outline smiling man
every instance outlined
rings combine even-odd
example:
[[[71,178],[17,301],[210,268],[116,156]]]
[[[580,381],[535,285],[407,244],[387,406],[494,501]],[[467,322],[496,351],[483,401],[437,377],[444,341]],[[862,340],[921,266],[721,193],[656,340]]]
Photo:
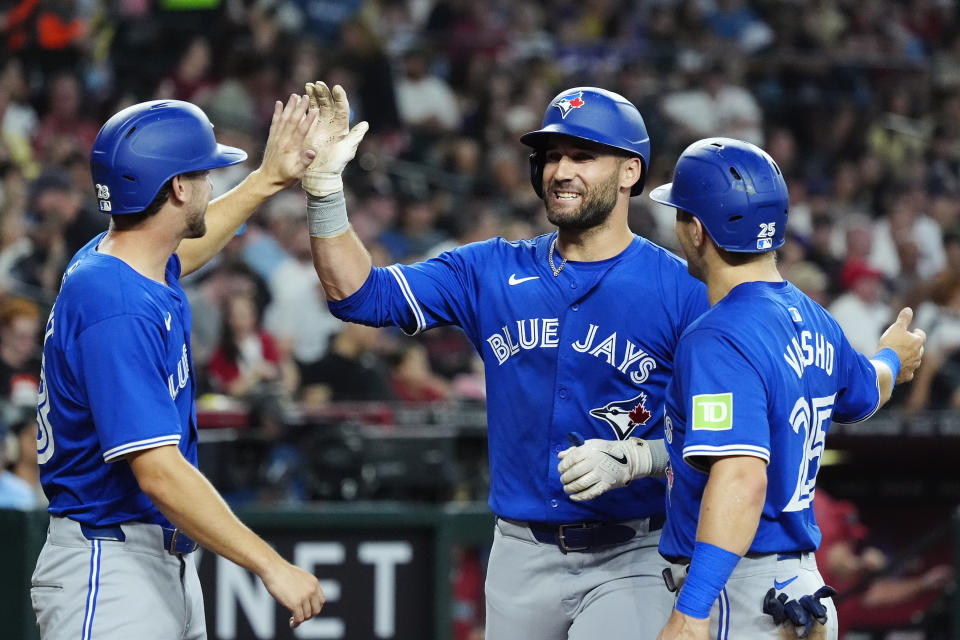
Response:
[[[530,157],[531,182],[557,232],[517,242],[497,238],[460,247],[418,264],[376,268],[348,223],[340,174],[362,137],[363,123],[349,130],[346,95],[320,84],[307,87],[324,120],[340,120],[341,138],[323,143],[343,148],[330,154],[342,162],[313,165],[304,176],[315,266],[336,317],[375,326],[396,325],[411,335],[443,324],[461,326],[485,362],[491,487],[488,505],[498,517],[487,575],[487,637],[499,640],[595,639],[598,628],[611,640],[654,637],[669,616],[673,598],[664,592],[661,571],[667,566],[656,550],[664,520],[664,482],[648,478],[627,484],[633,470],[662,468],[666,461],[660,422],[665,387],[673,368],[673,351],[682,330],[707,308],[705,291],[677,257],[631,232],[626,221],[630,198],[642,192],[649,159],[649,138],[637,108],[619,94],[588,86],[561,91],[547,106],[541,128],[520,138],[534,150]],[[570,431],[589,438],[576,455],[604,469],[601,488],[618,487],[588,505],[582,502],[601,490],[589,482],[580,495],[566,495],[556,460],[569,446]]]

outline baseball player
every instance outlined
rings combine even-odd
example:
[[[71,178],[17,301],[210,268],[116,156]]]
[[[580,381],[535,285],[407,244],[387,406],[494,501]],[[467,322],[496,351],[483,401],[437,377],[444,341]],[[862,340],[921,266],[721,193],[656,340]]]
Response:
[[[705,291],[677,257],[631,232],[626,222],[629,197],[641,193],[649,158],[649,140],[640,112],[621,95],[593,87],[572,88],[557,95],[546,108],[542,127],[520,138],[531,147],[531,182],[558,232],[512,243],[499,238],[463,246],[421,263],[372,269],[370,258],[348,223],[340,175],[363,133],[348,128],[346,95],[319,83],[307,87],[325,117],[340,123],[341,137],[328,143],[343,149],[338,163],[311,167],[304,176],[315,265],[336,317],[377,326],[395,325],[412,335],[440,325],[458,325],[469,338],[485,362],[491,486],[488,505],[498,517],[486,580],[486,634],[498,640],[593,639],[601,628],[608,639],[653,637],[668,617],[673,598],[665,600],[661,572],[666,565],[655,550],[664,520],[664,482],[657,479],[641,479],[589,503],[571,501],[564,492],[556,465],[557,453],[568,448],[568,435],[607,442],[616,465],[645,470],[666,464],[665,448],[654,450],[644,439],[663,437],[658,427],[665,386],[673,369],[673,351],[682,330],[707,308]]]
[[[38,407],[38,454],[42,486],[49,499],[50,525],[32,580],[31,595],[42,639],[206,638],[205,623],[197,570],[189,555],[199,544],[257,573],[271,594],[292,613],[292,627],[319,613],[324,598],[316,577],[288,563],[239,521],[198,470],[195,388],[190,348],[190,308],[178,278],[199,268],[227,242],[259,202],[295,182],[317,153],[302,147],[307,132],[317,119],[305,96],[292,96],[285,106],[277,101],[262,164],[234,190],[210,204],[208,171],[244,161],[246,152],[216,143],[210,121],[196,105],[172,100],[140,103],[118,112],[103,125],[92,148],[91,168],[100,210],[112,216],[109,230],[95,237],[71,259],[46,326]]]
[[[907,330],[913,312],[907,307],[881,338],[875,355],[870,359],[854,351],[836,322],[818,305],[778,275],[774,251],[784,243],[788,204],[787,187],[778,166],[765,152],[750,143],[714,137],[694,143],[684,151],[676,165],[673,182],[653,190],[650,198],[677,208],[676,231],[692,274],[706,283],[711,309],[685,331],[676,350],[675,375],[668,386],[664,433],[668,446],[668,518],[659,551],[675,564],[665,578],[668,586],[679,593],[670,619],[659,639],[780,638],[782,633],[813,638],[837,638],[836,611],[817,569],[813,552],[821,542],[813,511],[816,478],[828,429],[833,421],[850,423],[866,419],[888,400],[895,383],[910,380],[922,357],[924,332]]]

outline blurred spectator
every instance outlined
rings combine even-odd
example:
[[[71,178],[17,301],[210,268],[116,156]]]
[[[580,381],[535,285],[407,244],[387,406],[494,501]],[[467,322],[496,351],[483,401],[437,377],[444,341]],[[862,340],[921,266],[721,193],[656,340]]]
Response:
[[[390,374],[390,384],[393,392],[400,401],[414,404],[435,402],[445,400],[451,396],[451,387],[449,381],[439,376],[432,370],[425,346],[414,341],[403,341],[392,358],[393,362]]]
[[[868,546],[869,531],[859,520],[857,509],[852,503],[834,499],[818,486],[814,504],[815,518],[822,534],[822,542],[816,553],[817,565],[826,583],[838,590],[838,596],[834,598],[839,622],[839,639],[843,639],[848,630],[912,626],[918,617],[947,586],[953,582],[953,568],[948,565],[935,565],[912,575],[890,575],[890,558],[878,548]]]
[[[8,58],[0,69],[0,131],[2,131],[2,140],[8,151],[11,160],[32,177],[39,170],[33,158],[32,140],[35,135],[38,124],[38,116],[29,101],[29,92],[22,62],[16,58]]]
[[[747,52],[756,52],[764,48],[773,41],[774,34],[771,29],[745,0],[718,0],[712,10],[707,13],[705,17],[706,23],[712,31],[724,41],[732,44],[742,51]]]
[[[16,0],[5,3],[4,12],[0,14],[0,33],[3,37],[5,53],[21,55],[38,69],[56,69],[71,68],[84,51],[89,27],[89,12],[93,3],[62,0]]]
[[[204,371],[214,350],[220,342],[224,323],[223,316],[229,299],[239,295],[253,296],[258,305],[266,305],[269,297],[266,284],[245,263],[235,260],[228,260],[187,279],[185,289],[193,311],[193,324],[191,334],[191,348],[196,370]]]
[[[173,99],[187,101],[202,105],[207,103],[217,84],[212,75],[212,53],[210,44],[207,38],[203,36],[195,36],[189,42],[183,51],[172,73],[162,80],[157,88],[155,99]]]
[[[365,120],[371,125],[369,135],[397,134],[400,130],[401,125],[394,88],[392,66],[383,49],[383,44],[368,21],[363,19],[350,19],[341,26],[342,47],[339,53],[340,64],[355,71],[358,78],[358,84],[355,91],[350,94],[350,105],[359,115],[354,121]]]
[[[445,234],[436,227],[438,216],[437,206],[431,199],[414,197],[408,200],[402,207],[400,214],[400,225],[398,229],[386,231],[379,236],[379,241],[390,253],[393,262],[404,262],[419,259],[445,239]]]
[[[960,271],[945,271],[934,281],[928,300],[921,303],[917,309],[915,325],[927,332],[924,360],[909,390],[908,407],[914,410],[927,409],[960,408]]]
[[[933,220],[925,215],[928,200],[924,191],[915,187],[893,197],[884,217],[877,222],[873,234],[874,238],[872,250],[869,256],[870,265],[880,270],[889,277],[895,277],[901,270],[902,266],[898,246],[909,243],[915,245],[916,257],[916,271],[919,278],[927,279],[935,275],[943,268],[945,261],[941,228]]]
[[[207,371],[211,385],[214,390],[236,398],[253,399],[263,395],[291,398],[298,385],[298,372],[295,364],[289,354],[280,351],[273,337],[261,327],[261,311],[254,296],[247,293],[236,293],[227,299],[223,319],[223,325],[219,344],[211,356]]]
[[[34,148],[39,161],[48,165],[59,165],[70,153],[78,151],[88,157],[99,127],[85,110],[86,103],[83,88],[79,80],[73,73],[63,71],[50,79],[46,95],[46,108],[41,118],[34,141]]]
[[[0,305],[0,402],[13,404],[20,407],[35,408],[40,380],[41,367],[40,352],[41,345],[39,338],[43,320],[40,307],[31,301],[20,298],[5,298]]]
[[[845,266],[841,274],[841,281],[846,291],[830,304],[828,309],[840,325],[854,349],[869,356],[873,354],[877,343],[884,329],[888,326],[892,311],[884,301],[885,292],[882,272],[878,271],[861,261],[850,261]]]
[[[420,160],[428,158],[428,150],[442,135],[453,131],[460,125],[461,115],[457,99],[451,87],[441,78],[430,72],[430,58],[424,49],[415,49],[404,55],[400,78],[395,81],[395,91],[400,119],[411,136],[410,154]]]
[[[315,363],[302,368],[302,399],[308,404],[322,404],[326,402],[355,401],[382,401],[396,399],[388,380],[388,367],[382,355],[384,332],[379,329],[358,324],[344,323],[341,331],[333,336],[327,354]]]
[[[292,0],[303,14],[304,19],[303,32],[327,47],[338,43],[339,30],[341,25],[357,13],[361,8],[362,0]]]
[[[40,485],[37,455],[37,425],[35,417],[36,413],[33,408],[5,406],[3,424],[0,424],[0,509],[8,508],[26,510],[43,508],[48,503]]]
[[[96,212],[84,209],[82,197],[75,191],[67,175],[60,171],[50,171],[42,174],[29,185],[28,214],[26,221],[26,243],[11,246],[0,255],[0,261],[15,290],[42,302],[51,302],[58,291],[63,271],[70,257],[92,237],[106,228],[109,218]]]
[[[292,354],[299,366],[315,363],[325,354],[331,336],[340,330],[342,323],[331,315],[313,265],[308,234],[304,228],[303,217],[305,198],[302,191],[289,190],[276,196],[268,202],[265,213],[269,233],[248,231],[249,238],[244,249],[245,260],[257,269],[268,285],[271,299],[264,312],[264,327],[276,340],[281,350]]]
[[[731,63],[724,64],[714,63],[701,77],[691,76],[686,89],[666,94],[661,103],[662,111],[677,129],[672,133],[682,148],[697,139],[713,136],[725,136],[744,140],[760,146],[764,145],[762,110],[753,95],[745,88],[736,84],[737,72]]]

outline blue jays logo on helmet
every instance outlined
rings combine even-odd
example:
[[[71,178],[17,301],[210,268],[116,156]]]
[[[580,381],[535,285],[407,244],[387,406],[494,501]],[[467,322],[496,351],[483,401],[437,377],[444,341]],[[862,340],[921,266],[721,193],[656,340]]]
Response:
[[[642,116],[636,106],[620,94],[594,87],[575,87],[559,93],[546,108],[540,129],[526,133],[520,139],[522,143],[533,148],[534,152],[530,157],[531,184],[538,196],[542,197],[542,175],[545,158],[544,150],[551,135],[562,135],[603,145],[641,159],[643,169],[641,176],[631,189],[631,196],[640,194],[643,190],[647,169],[649,165],[650,141]]]
[[[619,440],[623,440],[630,436],[635,428],[646,424],[651,417],[651,413],[645,406],[647,398],[646,394],[642,392],[637,396],[628,400],[610,402],[603,407],[589,410],[591,415],[608,423],[613,429]]]
[[[566,117],[572,110],[581,108],[586,103],[583,99],[583,92],[581,91],[576,93],[576,95],[569,95],[557,98],[551,105],[561,111],[561,118],[565,119]]]
[[[674,170],[673,182],[658,187],[649,194],[651,199],[689,213],[698,218],[717,246],[732,252],[761,253],[779,248],[785,241],[789,197],[786,183],[778,165],[765,151],[750,143],[728,138],[708,138],[691,144],[681,155]]]

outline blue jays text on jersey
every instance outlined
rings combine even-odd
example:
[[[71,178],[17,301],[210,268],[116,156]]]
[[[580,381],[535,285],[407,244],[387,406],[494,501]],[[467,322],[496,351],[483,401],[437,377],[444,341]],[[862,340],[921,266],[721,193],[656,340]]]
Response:
[[[374,269],[361,289],[343,300],[329,303],[331,311],[339,318],[377,326],[398,325],[410,334],[441,325],[460,325],[485,362],[491,484],[489,505],[499,516],[526,521],[568,522],[587,519],[620,520],[663,513],[664,481],[647,478],[607,493],[588,504],[574,503],[564,494],[557,470],[557,453],[567,447],[567,432],[578,431],[586,438],[661,437],[660,420],[664,391],[673,369],[673,351],[683,329],[708,307],[704,286],[688,275],[684,261],[636,235],[628,247],[614,258],[596,262],[569,262],[556,278],[547,264],[553,233],[527,241],[509,242],[499,238],[464,246],[418,264]]]
[[[749,282],[736,287],[685,331],[677,348],[675,377],[668,386],[665,431],[670,459],[667,522],[659,548],[667,558],[692,556],[701,501],[708,476],[702,457],[749,455],[767,460],[767,494],[758,529],[749,551],[753,553],[775,553],[816,550],[821,539],[811,507],[828,429],[832,422],[856,422],[867,418],[878,408],[880,398],[876,370],[866,357],[854,351],[836,322],[819,306],[788,282]]]
[[[166,285],[146,278],[119,259],[96,251],[102,233],[76,253],[68,267],[45,332],[38,416],[39,427],[38,446],[41,482],[50,502],[49,511],[95,527],[133,521],[172,526],[141,490],[128,464],[118,463],[125,454],[158,446],[176,445],[191,464],[197,464],[197,434],[190,346],[190,314],[188,301],[178,281],[181,263],[175,254],[166,263]]]

